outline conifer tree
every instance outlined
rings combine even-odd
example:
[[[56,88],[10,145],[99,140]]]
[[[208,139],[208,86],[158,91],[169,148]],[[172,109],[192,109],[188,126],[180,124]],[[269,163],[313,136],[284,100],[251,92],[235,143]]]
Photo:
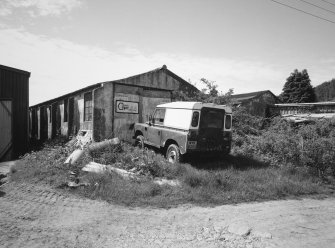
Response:
[[[315,100],[315,95],[314,90],[310,82],[311,82],[307,70],[305,69],[300,72],[299,72],[296,68],[286,80],[286,83],[284,84],[283,91],[280,96],[283,102],[286,103],[301,103],[314,102]]]

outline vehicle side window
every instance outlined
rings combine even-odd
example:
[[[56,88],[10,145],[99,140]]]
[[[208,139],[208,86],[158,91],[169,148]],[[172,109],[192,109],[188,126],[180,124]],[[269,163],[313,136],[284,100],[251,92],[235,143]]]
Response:
[[[232,120],[232,116],[230,115],[226,115],[225,122],[225,129],[230,129],[231,127]]]
[[[163,125],[164,121],[165,113],[165,109],[156,109],[156,111],[155,111],[153,119],[155,124],[159,124]]]
[[[196,111],[194,112],[193,112],[191,125],[192,127],[196,127],[198,126],[199,118],[199,113],[200,112]]]

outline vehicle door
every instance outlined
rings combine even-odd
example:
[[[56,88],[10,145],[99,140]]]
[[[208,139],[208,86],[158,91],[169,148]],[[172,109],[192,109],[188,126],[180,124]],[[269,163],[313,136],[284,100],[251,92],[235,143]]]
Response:
[[[152,115],[151,125],[149,125],[147,134],[148,136],[148,143],[149,143],[154,146],[159,147],[161,142],[162,132],[164,122],[165,114],[165,109],[161,108],[157,108],[155,111],[153,117]]]
[[[204,107],[201,111],[199,130],[198,144],[201,149],[211,150],[220,148],[222,146],[223,138],[224,121],[225,111],[222,109],[208,108]]]

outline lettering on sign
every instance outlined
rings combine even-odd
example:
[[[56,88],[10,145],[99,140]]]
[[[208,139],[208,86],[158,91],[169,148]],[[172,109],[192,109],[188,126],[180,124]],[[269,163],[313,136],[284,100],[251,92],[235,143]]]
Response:
[[[117,100],[116,103],[116,112],[119,113],[127,113],[138,114],[138,102],[134,102],[128,101]]]

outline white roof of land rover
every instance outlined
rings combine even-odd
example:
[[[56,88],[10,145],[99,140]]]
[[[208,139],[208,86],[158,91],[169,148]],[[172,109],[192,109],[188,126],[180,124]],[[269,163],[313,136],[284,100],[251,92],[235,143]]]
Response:
[[[172,102],[158,105],[157,107],[167,108],[184,109],[199,109],[199,110],[204,107],[212,108],[216,108],[223,109],[227,112],[232,112],[230,107],[229,107],[225,105],[218,105],[213,103],[209,103],[195,102],[178,101],[176,102]]]

